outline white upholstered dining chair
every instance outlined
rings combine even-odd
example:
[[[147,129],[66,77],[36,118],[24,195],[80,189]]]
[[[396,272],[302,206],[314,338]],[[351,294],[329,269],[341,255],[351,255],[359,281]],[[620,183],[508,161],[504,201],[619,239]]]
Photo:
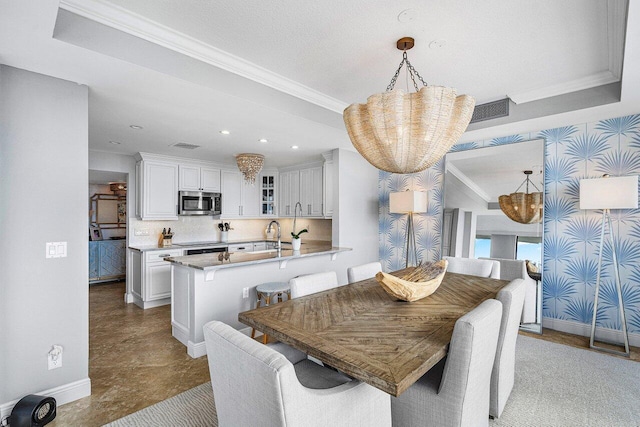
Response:
[[[480,259],[444,256],[442,258],[448,261],[447,272],[457,273],[482,277],[500,279],[500,263],[497,261],[485,259]]]
[[[515,359],[516,343],[526,290],[526,282],[522,279],[515,279],[497,293],[497,298],[502,304],[502,316],[496,354],[491,378],[490,395],[490,405],[489,414],[496,418],[500,417],[513,388],[515,373]]]
[[[338,286],[337,274],[333,271],[330,272],[318,273],[300,276],[289,280],[289,284],[291,289],[291,297],[296,298],[334,288]]]
[[[489,418],[489,395],[491,375],[497,344],[502,312],[502,304],[496,300],[487,300],[470,312],[458,319],[455,324],[447,357],[437,364],[407,390],[397,398],[391,397],[393,427],[420,426],[456,427],[467,426],[488,426]]]
[[[291,348],[285,348],[290,359],[270,347],[259,343],[222,322],[212,320],[203,327],[215,404],[220,427],[251,426],[285,426],[289,427],[304,426],[391,426],[391,420],[389,395],[369,385],[308,361],[303,353]]]
[[[382,267],[380,262],[372,262],[356,266],[350,267],[347,270],[348,283],[352,283],[366,279],[373,278],[378,272],[382,271]]]

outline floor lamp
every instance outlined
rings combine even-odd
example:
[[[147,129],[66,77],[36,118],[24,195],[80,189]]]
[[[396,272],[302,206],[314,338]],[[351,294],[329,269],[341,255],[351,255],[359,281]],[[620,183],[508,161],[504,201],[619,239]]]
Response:
[[[427,211],[427,192],[407,191],[404,192],[398,192],[390,193],[389,204],[389,209],[390,213],[401,214],[408,214],[408,219],[406,235],[406,259],[405,268],[409,266],[410,262],[409,257],[413,255],[415,265],[418,263],[417,250],[415,239],[415,231],[413,223],[413,213],[423,213]]]
[[[602,178],[580,180],[580,209],[602,209],[602,219],[595,293],[590,339],[590,347],[596,349],[629,357],[629,342],[626,322],[626,318],[621,289],[620,277],[610,211],[612,209],[632,209],[638,207],[638,176],[612,177],[606,175]],[[605,225],[608,225],[615,279],[625,352],[610,349],[594,345],[597,312],[599,299],[599,293],[602,263],[602,258],[605,230]]]

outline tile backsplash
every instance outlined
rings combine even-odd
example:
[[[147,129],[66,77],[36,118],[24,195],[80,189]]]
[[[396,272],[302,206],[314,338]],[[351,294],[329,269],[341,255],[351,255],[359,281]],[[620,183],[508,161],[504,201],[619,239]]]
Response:
[[[220,233],[217,226],[221,221],[210,217],[192,217],[184,216],[175,221],[143,221],[130,217],[129,226],[129,246],[143,246],[157,244],[162,230],[170,228],[174,234],[173,241],[177,243],[205,241],[220,241]],[[227,219],[222,222],[228,222],[232,229],[229,233],[229,241],[248,239],[266,239],[266,229],[271,219]],[[296,225],[297,231],[306,228],[310,231],[302,235],[302,239],[331,241],[332,223],[331,219],[319,219],[299,218]],[[281,233],[283,242],[289,240],[293,225],[293,219],[289,218],[278,219],[281,226]],[[136,236],[135,231],[148,230],[148,236]]]

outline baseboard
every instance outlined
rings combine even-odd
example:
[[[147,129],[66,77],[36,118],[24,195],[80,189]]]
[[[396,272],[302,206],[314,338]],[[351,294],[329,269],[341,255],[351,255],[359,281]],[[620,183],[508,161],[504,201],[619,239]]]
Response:
[[[187,346],[187,354],[193,358],[198,358],[206,355],[206,346],[204,341],[196,343],[192,342],[193,341],[188,341]]]
[[[543,327],[580,336],[590,337],[591,331],[591,325],[578,322],[560,319],[546,318],[543,318]],[[596,338],[605,342],[618,343],[624,343],[623,335],[621,330],[617,330],[601,327],[596,328]],[[636,333],[629,333],[629,344],[632,346],[640,347],[640,334]]]
[[[147,309],[165,305],[171,304],[171,298],[169,297],[161,299],[149,301],[143,301],[139,298],[132,294],[132,302],[142,309]]]
[[[189,341],[189,334],[187,329],[177,324],[172,323],[172,336],[175,338],[184,345],[187,346]]]
[[[124,299],[125,303],[129,304],[130,303],[134,303],[134,295],[131,293],[125,293],[124,295]]]
[[[172,329],[172,333],[175,338],[179,341],[187,346],[187,354],[193,358],[198,358],[206,355],[206,345],[204,341],[202,342],[195,343],[189,340],[188,339],[188,332],[183,330],[175,325],[173,325]],[[246,327],[238,331],[250,337],[252,328]],[[256,336],[262,335],[262,333],[256,330]]]
[[[89,378],[84,379],[46,390],[28,394],[32,394],[53,397],[56,401],[57,406],[60,406],[91,395],[91,382]],[[0,419],[3,419],[9,416],[13,408],[19,399],[5,403],[0,404]]]

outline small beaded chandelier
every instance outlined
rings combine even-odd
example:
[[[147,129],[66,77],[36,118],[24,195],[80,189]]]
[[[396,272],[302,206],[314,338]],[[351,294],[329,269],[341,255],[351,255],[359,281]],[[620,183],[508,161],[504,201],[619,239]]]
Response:
[[[543,194],[528,177],[533,173],[530,169],[523,172],[526,177],[525,181],[521,184],[515,192],[508,195],[500,195],[499,200],[500,208],[507,217],[516,222],[524,224],[542,223],[543,215]],[[538,192],[529,193],[529,182]],[[526,185],[526,193],[518,192],[523,185]]]
[[[246,183],[250,184],[254,184],[257,175],[262,169],[264,161],[264,156],[259,154],[243,153],[236,156],[237,165],[239,169],[243,174]]]
[[[438,86],[428,86],[408,60],[406,51],[414,46],[414,38],[406,37],[397,41],[397,48],[403,51],[403,59],[385,92],[369,96],[366,104],[352,104],[344,110],[343,116],[347,131],[354,147],[367,161],[378,169],[393,173],[406,174],[419,172],[428,168],[441,159],[458,140],[465,131],[471,119],[475,104],[474,98],[467,95],[458,96],[455,89]],[[393,89],[401,69],[406,64],[407,72],[413,83],[416,93],[407,93]],[[423,87],[419,89],[416,78],[422,83]]]

